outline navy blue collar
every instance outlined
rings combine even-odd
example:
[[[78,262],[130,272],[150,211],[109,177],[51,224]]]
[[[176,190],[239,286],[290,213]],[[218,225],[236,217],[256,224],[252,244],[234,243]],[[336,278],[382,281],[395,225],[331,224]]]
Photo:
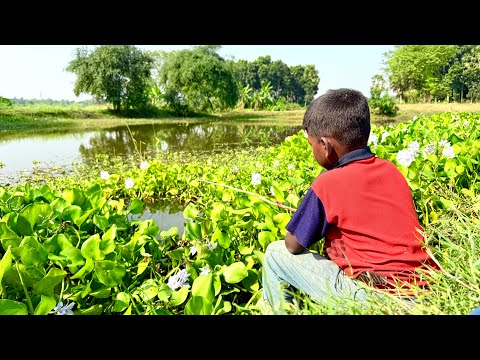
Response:
[[[351,162],[364,159],[375,155],[372,153],[369,147],[367,146],[366,146],[359,149],[350,152],[339,158],[337,162],[334,166],[333,168],[338,168],[346,165]]]

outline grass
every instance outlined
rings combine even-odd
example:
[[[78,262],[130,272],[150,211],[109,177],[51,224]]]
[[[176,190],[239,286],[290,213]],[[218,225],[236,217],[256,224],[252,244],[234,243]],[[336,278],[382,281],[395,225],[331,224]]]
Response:
[[[182,117],[174,116],[168,112],[157,109],[142,113],[132,113],[127,117],[114,113],[108,105],[76,105],[35,105],[4,107],[0,107],[0,134],[13,133],[31,133],[56,131],[60,129],[75,131],[85,131],[106,128],[110,128],[121,125],[158,123],[163,121],[180,123],[208,121],[223,122],[236,122],[275,123],[294,126],[301,125],[305,110],[275,111],[256,111],[250,110],[234,111],[208,115],[199,114],[195,117]],[[480,112],[480,103],[426,103],[422,104],[398,104],[399,109],[397,115],[392,117],[380,116],[372,113],[372,123],[384,124],[389,123],[396,123],[412,119],[415,116],[427,116],[438,113],[447,112]]]

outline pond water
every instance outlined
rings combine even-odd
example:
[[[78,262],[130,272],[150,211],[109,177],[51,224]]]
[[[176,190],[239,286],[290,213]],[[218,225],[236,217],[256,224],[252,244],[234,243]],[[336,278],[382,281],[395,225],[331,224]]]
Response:
[[[17,182],[28,178],[29,173],[40,168],[59,167],[67,172],[77,163],[89,164],[94,162],[98,154],[108,155],[131,156],[161,151],[166,152],[184,151],[195,152],[219,152],[228,149],[261,145],[266,146],[279,144],[288,136],[295,134],[301,129],[300,125],[255,124],[242,122],[223,123],[210,121],[202,123],[194,122],[120,126],[95,131],[77,132],[60,132],[40,133],[6,138],[0,131],[0,186]],[[162,230],[169,229],[163,226],[177,226],[181,235],[183,228],[183,216],[181,211],[163,210],[146,210],[141,218],[154,218]]]
[[[211,151],[220,151],[233,148],[240,148],[248,146],[277,144],[283,141],[286,137],[300,131],[300,126],[242,123],[222,123],[209,122],[205,123],[178,123],[120,126],[114,128],[95,131],[81,132],[58,132],[33,134],[26,136],[21,134],[16,138],[3,139],[0,132],[0,185],[11,182],[18,176],[27,174],[32,170],[44,167],[63,167],[67,170],[74,163],[92,164],[99,154],[108,155],[131,156],[161,151],[188,151],[192,152]]]

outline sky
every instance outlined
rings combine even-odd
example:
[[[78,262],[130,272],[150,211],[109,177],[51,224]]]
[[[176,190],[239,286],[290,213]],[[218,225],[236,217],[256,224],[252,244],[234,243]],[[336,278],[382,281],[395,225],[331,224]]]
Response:
[[[302,65],[314,65],[320,77],[318,96],[329,89],[347,87],[359,90],[366,96],[370,96],[370,90],[373,75],[383,74],[383,62],[385,53],[394,49],[394,45],[223,45],[217,53],[225,59],[254,61],[260,56],[270,56],[273,61],[280,60],[289,66]],[[65,70],[69,62],[74,59],[75,49],[86,45],[0,45],[0,96],[5,98],[44,99],[79,101],[90,99],[91,95],[83,94],[77,97],[73,92],[76,75]],[[168,52],[183,49],[191,49],[193,45],[135,45],[141,50],[163,50]],[[88,46],[93,50],[95,46]]]

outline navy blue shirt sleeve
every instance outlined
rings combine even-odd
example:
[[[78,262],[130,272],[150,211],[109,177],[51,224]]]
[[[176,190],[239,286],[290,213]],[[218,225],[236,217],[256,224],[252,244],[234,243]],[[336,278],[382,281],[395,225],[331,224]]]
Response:
[[[326,232],[327,225],[325,213],[323,205],[313,190],[309,188],[306,193],[299,206],[286,226],[286,229],[296,237],[301,245],[307,248],[324,237]]]

